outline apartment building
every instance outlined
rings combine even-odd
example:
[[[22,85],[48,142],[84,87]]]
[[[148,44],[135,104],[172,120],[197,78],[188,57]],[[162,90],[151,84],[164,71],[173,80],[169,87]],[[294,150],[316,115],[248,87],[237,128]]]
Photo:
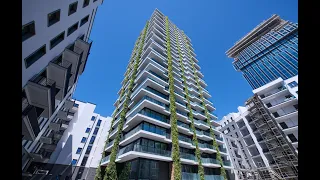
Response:
[[[58,177],[64,179],[72,178],[73,179],[88,179],[86,180],[94,179],[95,171],[99,164],[104,147],[105,142],[111,122],[111,117],[104,117],[94,112],[96,105],[91,103],[72,100],[75,102],[72,108],[70,109],[74,114],[73,118],[66,123],[62,123],[59,129],[64,131],[60,135],[59,140],[54,150],[48,158],[49,159],[46,163],[40,162],[33,162],[34,166],[30,166],[26,173],[33,174],[32,179],[50,179]],[[58,136],[55,133],[53,137]]]
[[[89,38],[94,18],[98,7],[102,2],[102,0],[85,0],[73,1],[69,0],[65,1],[62,0],[50,1],[29,0],[31,1],[22,1],[22,172],[23,176],[33,176],[26,171],[29,169],[38,169],[33,165],[38,162],[44,163],[48,163],[64,131],[74,116],[72,110],[74,103],[71,98],[76,86],[79,76],[84,72],[92,42]]]
[[[96,105],[88,102],[75,101],[75,105],[78,109],[73,119],[70,123],[66,133],[64,134],[65,138],[61,138],[60,143],[64,145],[62,146],[60,152],[58,148],[56,149],[57,153],[55,154],[59,154],[54,163],[57,164],[71,165],[74,167],[72,173],[72,179],[80,179],[93,180],[95,173],[100,161],[104,146],[111,123],[111,117],[104,117],[94,112]]]
[[[254,103],[251,97],[246,103],[247,107],[239,107],[237,113],[231,113],[223,118],[221,122],[221,130],[224,134],[224,138],[229,143],[226,143],[229,152],[239,179],[257,176],[262,179],[272,179],[272,174],[280,178],[293,179],[297,178],[298,135],[298,76],[293,77],[285,80],[279,78],[257,89],[253,90],[254,97],[259,98],[260,104],[257,99]],[[250,166],[242,167],[244,161]],[[267,171],[268,169],[268,173],[261,173]],[[259,103],[262,107],[259,108]],[[239,152],[239,145],[241,150]],[[282,159],[284,157],[287,159]]]
[[[217,117],[213,112],[215,108],[210,99],[211,95],[206,89],[207,85],[203,79],[204,75],[200,71],[200,67],[192,46],[191,39],[171,21],[156,8],[136,42],[122,84],[122,88],[118,91],[119,97],[114,104],[116,108],[114,112],[109,136],[105,147],[105,153],[101,163],[101,169],[96,176],[110,178],[114,176],[108,174],[108,169],[115,168],[120,176],[129,176],[128,179],[157,179],[161,180],[172,179],[179,176],[183,179],[200,179],[198,172],[202,170],[206,179],[224,179],[223,174],[229,179],[233,178],[232,168],[221,132],[216,129],[220,124],[216,121]]]
[[[228,57],[234,59],[233,64],[235,70],[242,72],[243,76],[253,89],[258,88],[266,84],[279,78],[280,77],[285,80],[294,76],[298,75],[298,24],[281,19],[278,15],[271,15],[273,16],[261,23],[250,32],[238,41],[226,53]]]

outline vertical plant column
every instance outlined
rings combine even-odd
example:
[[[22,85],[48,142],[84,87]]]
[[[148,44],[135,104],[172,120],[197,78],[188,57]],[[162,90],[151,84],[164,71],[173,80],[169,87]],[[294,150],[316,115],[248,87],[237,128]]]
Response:
[[[177,119],[176,114],[176,108],[175,101],[176,103],[174,89],[173,69],[172,65],[171,46],[170,42],[169,21],[167,16],[166,18],[166,39],[167,47],[168,67],[169,86],[170,100],[169,98],[170,104],[170,118],[171,128],[172,146],[173,172],[175,180],[181,180],[181,168],[180,155],[178,137]]]
[[[105,158],[106,154],[104,150],[109,143],[110,137],[110,132],[111,134],[113,124],[114,124],[116,112],[119,110],[119,104],[121,103],[120,101],[122,98],[125,90],[125,86],[128,81],[129,77],[128,74],[131,72],[132,68],[132,63],[133,65],[135,55],[137,54],[138,44],[140,40],[141,34],[140,35],[136,43],[135,44],[134,49],[129,65],[125,74],[125,77],[123,85],[120,92],[119,99],[116,104],[116,108],[113,114],[113,115],[110,128],[108,132],[107,141],[106,139],[105,144],[103,150],[102,157],[97,168],[94,180],[102,180],[104,173],[104,171],[101,171],[101,167],[102,159]]]
[[[195,145],[196,146],[195,155],[197,159],[198,163],[198,173],[200,176],[200,180],[204,180],[204,169],[202,165],[201,156],[200,149],[199,151],[198,141],[196,135],[196,130],[194,124],[193,113],[191,107],[190,99],[188,90],[188,86],[186,82],[186,79],[184,69],[183,60],[181,50],[181,46],[178,39],[178,31],[176,30],[176,26],[175,26],[176,44],[178,48],[178,49],[180,64],[182,71],[182,76],[184,84],[184,91],[186,95],[187,102],[187,107],[189,111],[189,118],[191,121],[191,128],[193,132],[193,142]]]
[[[200,99],[201,97],[203,107],[205,111],[205,115],[207,120],[207,124],[209,125],[210,129],[210,134],[213,139],[213,147],[214,145],[216,152],[217,150],[216,156],[221,166],[220,171],[221,174],[224,178],[224,180],[227,180],[226,173],[223,163],[218,145],[216,141],[215,135],[211,124],[210,119],[211,119],[207,108],[206,105],[205,100],[203,95],[203,91],[201,86],[199,82],[199,77],[198,79],[197,71],[194,65],[195,63],[191,58],[191,50],[187,42],[186,36],[184,34],[184,40],[186,45],[188,49],[188,56],[189,58],[192,63],[193,72],[196,80],[196,83],[200,93]]]
[[[123,109],[120,115],[120,119],[118,127],[118,129],[112,150],[110,156],[110,161],[106,169],[106,174],[105,172],[104,180],[116,180],[118,179],[117,175],[116,162],[115,164],[116,157],[118,150],[122,131],[124,123],[125,123],[125,117],[128,110],[128,106],[130,101],[130,97],[132,93],[132,90],[134,85],[134,81],[136,77],[136,75],[142,52],[146,34],[148,27],[148,21],[146,25],[147,26],[145,26],[141,42],[140,43],[139,51],[137,56],[135,62],[128,89],[128,93],[126,95],[125,100],[123,105]]]

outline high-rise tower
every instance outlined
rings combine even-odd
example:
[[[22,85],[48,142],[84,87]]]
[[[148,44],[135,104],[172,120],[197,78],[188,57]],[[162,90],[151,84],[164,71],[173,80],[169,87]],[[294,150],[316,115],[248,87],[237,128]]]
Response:
[[[115,103],[116,109],[113,114],[113,118],[100,167],[97,172],[96,179],[114,179],[116,175],[120,179],[201,179],[207,178],[218,179],[231,179],[231,166],[221,133],[216,129],[220,124],[215,121],[217,117],[213,112],[215,108],[208,98],[212,97],[206,89],[207,84],[201,79],[204,77],[200,70],[190,39],[166,17],[156,9],[137,40],[129,62],[121,88],[118,93],[119,97]]]
[[[285,80],[299,74],[298,73],[298,24],[283,20],[278,15],[274,15],[266,21],[264,21],[236,43],[233,47],[229,49],[226,53],[230,58],[234,58],[233,66],[237,71],[241,71],[244,77],[253,89],[256,89],[266,84],[279,78],[280,77]]]

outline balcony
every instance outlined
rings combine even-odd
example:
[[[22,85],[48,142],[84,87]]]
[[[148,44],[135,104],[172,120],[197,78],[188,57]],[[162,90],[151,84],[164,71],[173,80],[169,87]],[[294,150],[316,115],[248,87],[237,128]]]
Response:
[[[83,72],[85,68],[87,61],[88,55],[91,53],[89,52],[92,44],[92,40],[91,40],[87,37],[81,36],[84,38],[79,37],[75,42],[75,46],[80,48],[83,52],[81,60],[81,63],[79,69],[79,74],[81,75]]]
[[[228,153],[227,152],[226,148],[224,148],[220,146],[219,147],[219,151],[224,153]]]
[[[282,102],[278,102],[278,103],[267,106],[270,111],[273,111],[279,108],[281,108],[288,105],[290,103],[295,102],[293,101],[297,100],[295,96],[290,96],[292,97],[285,98]]]
[[[71,67],[70,71],[71,75],[69,81],[69,86],[71,86],[76,82],[79,72],[81,61],[83,54],[83,50],[73,44],[67,46],[65,50],[63,51],[62,56],[62,64],[67,63],[71,63]]]
[[[33,161],[38,162],[47,163],[49,160],[52,153],[51,151],[48,151],[42,148],[36,153],[30,153],[30,155],[33,159]]]
[[[119,152],[117,156],[116,162],[122,162],[129,161],[136,158],[140,157],[141,158],[151,159],[164,161],[168,162],[172,161],[171,155],[171,151],[162,149],[154,148],[152,147],[135,144],[130,144],[126,146],[119,150]],[[102,165],[106,165],[108,162],[109,158],[107,157],[103,159],[102,164]]]
[[[59,56],[49,63],[46,69],[47,77],[52,80],[56,82],[56,87],[61,90],[59,92],[56,96],[56,100],[57,99],[61,101],[66,95],[68,91],[69,84],[69,80],[71,76],[71,68],[72,64],[68,61],[67,60],[63,60],[62,56]]]
[[[124,130],[125,131],[128,129],[135,127],[138,124],[143,121],[152,123],[152,124],[160,126],[166,128],[170,128],[170,121],[168,116],[162,114],[147,108],[145,108],[137,112],[136,112],[130,115],[127,119],[125,123]]]
[[[144,124],[141,124],[136,127],[123,136],[122,137],[120,140],[120,145],[123,146],[128,144],[132,142],[141,137],[150,138],[157,141],[166,143],[171,142],[170,135],[170,134],[165,131],[165,130],[157,128],[153,128],[153,129],[143,125]],[[137,135],[133,136],[131,136],[135,134]],[[138,132],[140,133],[137,133]]]
[[[73,119],[74,113],[69,112],[67,111],[59,110],[57,114],[57,117],[60,119],[67,121],[71,121]]]
[[[55,101],[56,89],[56,85],[55,81],[52,80],[47,78],[42,75],[36,75],[28,81],[24,89],[27,100],[30,105],[40,108],[44,110],[41,115],[42,116],[46,118],[49,118],[53,113],[55,109]]]
[[[287,119],[294,117],[298,115],[298,110],[293,110],[295,111],[292,111],[288,113],[282,114],[281,116],[277,117],[275,117],[272,113],[272,115],[275,119],[276,121],[280,121],[279,122],[284,120]]]
[[[63,105],[63,108],[69,109],[74,111],[75,113],[78,109],[78,106],[75,105],[75,101],[71,100],[72,99],[67,99]]]
[[[26,98],[22,98],[22,135],[25,137],[22,137],[26,140],[30,140],[34,141],[40,131],[40,128],[38,122],[38,117],[40,116],[41,112],[40,113],[38,108],[38,112],[36,107],[29,104]]]
[[[182,172],[182,179],[185,180],[200,180],[200,175],[198,173],[194,173]],[[220,175],[205,175],[205,179],[208,180],[224,180],[224,177]]]
[[[288,92],[286,87],[283,86],[279,88],[278,89],[276,92],[269,93],[262,95],[260,95],[260,99],[262,99],[264,101],[273,99],[281,95],[283,95],[287,92]]]

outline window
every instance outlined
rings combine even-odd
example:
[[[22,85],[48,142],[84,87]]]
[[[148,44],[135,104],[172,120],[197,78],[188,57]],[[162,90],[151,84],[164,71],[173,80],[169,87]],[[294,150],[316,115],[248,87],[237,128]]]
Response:
[[[87,161],[88,157],[84,157],[81,163],[81,166],[85,166]]]
[[[27,57],[26,57],[24,61],[25,61],[25,67],[27,68],[29,67],[44,55],[46,54],[46,45],[44,45],[38,49],[30,55]]]
[[[82,148],[78,148],[76,152],[76,154],[80,154],[82,150]]]
[[[77,11],[77,8],[78,2],[75,2],[69,5],[69,9],[68,16],[69,16]]]
[[[85,143],[87,139],[86,137],[83,137],[81,141],[81,143]]]
[[[49,27],[54,24],[60,21],[60,10],[61,9],[57,10],[48,14],[48,27]]]
[[[98,120],[97,125],[98,126],[100,126],[102,121],[103,120]]]
[[[74,103],[73,107],[74,107],[78,108],[79,106],[79,104]]]
[[[298,94],[298,91],[295,92]]]
[[[50,41],[50,49],[54,48],[56,46],[61,42],[65,39],[64,38],[65,32],[64,31]]]
[[[93,144],[95,140],[95,136],[92,136],[90,140],[89,144]]]
[[[97,134],[99,130],[99,127],[96,127],[93,133],[94,135],[98,135]]]
[[[94,121],[95,120],[95,116],[92,116],[91,119],[91,121]]]
[[[298,104],[294,104],[296,105],[293,105],[296,110],[298,110]]]
[[[235,130],[235,127],[232,123],[233,130]]]
[[[90,0],[84,0],[83,4],[83,8],[89,5]]]
[[[72,26],[68,28],[67,35],[68,36],[78,29],[78,22],[72,25]]]
[[[294,135],[292,134],[288,134],[288,136],[292,143],[293,142],[297,142],[298,141]]]
[[[298,86],[298,83],[295,81],[291,82],[288,84],[291,88]]]
[[[275,113],[272,113],[275,118],[279,117],[279,114],[277,112],[273,112]]]
[[[86,150],[85,154],[90,154],[92,147],[92,145],[90,145],[86,148],[88,149]]]
[[[89,128],[87,128],[85,132],[88,133],[89,133],[91,129]]]
[[[271,103],[267,103],[266,105],[268,108],[272,106]]]
[[[88,23],[89,17],[89,15],[88,15],[82,19],[80,23],[80,26],[84,25],[87,21]]]
[[[77,159],[73,159],[71,163],[72,165],[76,165],[77,161]]]
[[[28,39],[34,35],[35,35],[35,22],[33,21],[31,22],[30,22],[22,26],[22,42]]]
[[[284,122],[279,123],[279,125],[284,129],[288,128],[287,124]]]

